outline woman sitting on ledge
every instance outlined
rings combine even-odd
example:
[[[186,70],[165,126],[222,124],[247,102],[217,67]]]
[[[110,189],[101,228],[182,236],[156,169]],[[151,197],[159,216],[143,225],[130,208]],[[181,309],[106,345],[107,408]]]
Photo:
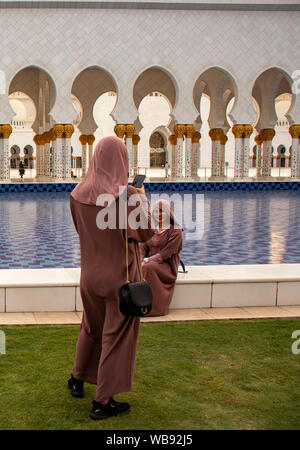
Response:
[[[176,219],[170,204],[167,200],[160,200],[153,205],[152,215],[158,229],[149,241],[140,244],[140,252],[142,263],[142,268],[144,277],[149,284],[153,294],[153,302],[151,312],[146,316],[160,316],[167,315],[169,311],[169,306],[171,302],[177,277],[178,267],[180,260],[179,254],[182,248],[182,230],[181,226]]]

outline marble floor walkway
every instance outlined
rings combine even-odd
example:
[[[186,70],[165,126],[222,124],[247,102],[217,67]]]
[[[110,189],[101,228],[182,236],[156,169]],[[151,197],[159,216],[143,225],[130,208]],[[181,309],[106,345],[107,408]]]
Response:
[[[240,307],[188,309],[172,309],[167,316],[143,318],[140,320],[144,323],[157,322],[191,321],[206,320],[251,319],[284,318],[300,318],[300,306],[281,306],[273,307]],[[30,312],[22,313],[16,312],[14,313],[0,313],[0,326],[9,325],[38,325],[55,324],[59,325],[68,324],[80,324],[82,315],[82,312]]]

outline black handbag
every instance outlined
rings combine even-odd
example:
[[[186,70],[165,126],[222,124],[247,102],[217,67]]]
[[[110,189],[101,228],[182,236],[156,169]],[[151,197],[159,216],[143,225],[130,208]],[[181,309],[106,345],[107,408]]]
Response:
[[[129,316],[140,317],[144,316],[150,312],[152,308],[152,302],[153,298],[152,293],[150,286],[143,277],[137,242],[134,241],[135,251],[140,277],[140,281],[134,282],[129,281],[128,256],[128,232],[126,226],[126,272],[127,282],[123,286],[120,291],[120,309],[121,313],[125,316]]]

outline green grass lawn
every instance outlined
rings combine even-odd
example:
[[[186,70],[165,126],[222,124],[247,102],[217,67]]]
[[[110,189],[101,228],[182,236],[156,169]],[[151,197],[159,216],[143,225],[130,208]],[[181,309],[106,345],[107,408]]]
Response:
[[[117,400],[130,402],[132,409],[129,415],[94,422],[88,417],[96,386],[85,384],[85,398],[74,400],[66,386],[72,367],[79,326],[4,326],[0,327],[6,334],[6,354],[0,355],[0,429],[113,429],[117,430],[148,429],[156,430],[167,429],[179,430],[200,429],[300,429],[300,355],[294,355],[291,350],[293,330],[300,329],[300,319],[177,322],[141,324],[133,391],[115,396]]]

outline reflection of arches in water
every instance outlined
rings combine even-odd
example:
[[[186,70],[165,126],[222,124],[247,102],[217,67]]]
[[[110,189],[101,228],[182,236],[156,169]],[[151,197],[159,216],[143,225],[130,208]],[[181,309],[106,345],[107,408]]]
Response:
[[[284,145],[279,145],[277,149],[278,159],[278,167],[286,167],[286,149]]]
[[[166,161],[166,155],[165,142],[164,138],[162,134],[156,131],[151,136],[149,141],[150,149],[150,167],[163,167]]]
[[[15,145],[13,145],[10,150],[11,155],[10,166],[11,168],[16,169],[19,167],[20,155],[20,150],[19,146]]]
[[[206,244],[202,250],[201,248],[201,264],[218,264],[221,258],[226,260],[227,248],[226,250],[227,244],[224,232],[225,227],[224,204],[224,196],[218,194],[209,192],[205,195],[204,212],[204,228],[206,236],[205,243]]]
[[[34,151],[32,146],[30,145],[26,145],[24,148],[23,153],[24,151],[24,167],[27,168],[32,169],[34,168],[33,151]]]

